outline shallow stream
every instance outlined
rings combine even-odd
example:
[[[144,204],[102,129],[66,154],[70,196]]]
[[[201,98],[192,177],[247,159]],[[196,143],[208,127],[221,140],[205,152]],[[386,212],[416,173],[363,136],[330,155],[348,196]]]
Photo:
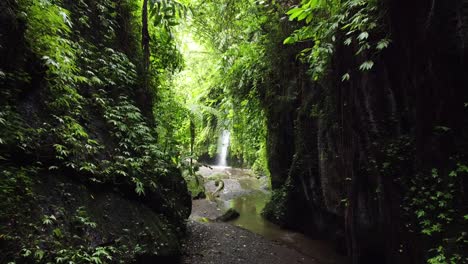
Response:
[[[345,263],[344,258],[338,255],[334,249],[332,243],[322,240],[314,240],[300,233],[284,229],[264,219],[261,215],[263,209],[270,198],[271,194],[267,187],[262,180],[258,179],[248,170],[243,170],[227,167],[218,167],[209,168],[205,167],[200,170],[203,176],[208,179],[212,175],[216,175],[224,180],[225,186],[216,201],[218,211],[222,212],[232,208],[239,212],[240,216],[236,219],[229,222],[234,225],[238,226],[260,235],[270,240],[278,242],[296,250],[303,254],[314,258],[321,263]],[[207,191],[213,192],[215,189],[214,180],[208,180],[205,185]]]
[[[262,191],[253,191],[255,192],[227,201],[221,201],[221,205],[223,209],[234,208],[240,213],[240,217],[230,222],[232,224],[246,229],[263,236],[271,240],[279,242],[295,249],[305,255],[316,258],[318,260],[322,263],[339,263],[343,261],[341,257],[334,251],[331,243],[327,241],[311,239],[302,234],[288,230],[283,229],[276,225],[264,219],[261,215],[263,209],[270,197],[270,193]],[[324,256],[319,258],[316,256]]]

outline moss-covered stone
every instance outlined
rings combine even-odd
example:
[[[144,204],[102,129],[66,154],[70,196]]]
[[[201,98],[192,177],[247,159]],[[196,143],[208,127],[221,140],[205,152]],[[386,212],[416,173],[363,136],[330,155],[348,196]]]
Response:
[[[143,257],[178,257],[180,247],[180,239],[185,229],[184,219],[188,216],[190,204],[174,203],[169,199],[159,205],[147,204],[136,197],[130,197],[118,189],[83,185],[66,177],[58,175],[32,175],[26,176],[31,184],[19,186],[30,189],[28,193],[16,193],[11,195],[17,200],[1,204],[8,205],[2,213],[1,224],[1,238],[2,250],[0,254],[5,261],[27,262],[32,261],[36,263],[54,262],[61,258],[71,260],[75,254],[92,255],[101,250],[105,251],[115,261],[121,263],[129,263]],[[173,194],[180,200],[182,192],[190,199],[184,184],[170,187]],[[162,208],[166,207],[175,213],[170,215],[158,212],[157,207]],[[0,195],[2,199],[9,199],[3,195]],[[85,261],[85,257],[76,261]],[[180,177],[175,174],[171,177]],[[148,196],[154,195],[148,192]]]

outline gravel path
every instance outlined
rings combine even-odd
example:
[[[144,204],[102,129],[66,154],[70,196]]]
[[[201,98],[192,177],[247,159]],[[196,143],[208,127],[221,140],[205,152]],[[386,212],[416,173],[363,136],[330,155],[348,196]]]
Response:
[[[184,254],[182,259],[182,263],[187,264],[232,264],[236,263],[255,264],[291,264],[298,263],[321,264],[317,260],[313,259],[287,247],[266,239],[254,233],[232,225],[224,223],[201,223],[190,220],[188,223],[188,236],[183,246]]]
[[[223,215],[223,210],[219,209],[216,203],[217,202],[210,201],[205,199],[202,199],[198,200],[193,200],[192,203],[192,214],[190,215],[190,219],[193,220],[199,220],[202,218],[206,218],[210,220],[214,220],[222,215]]]

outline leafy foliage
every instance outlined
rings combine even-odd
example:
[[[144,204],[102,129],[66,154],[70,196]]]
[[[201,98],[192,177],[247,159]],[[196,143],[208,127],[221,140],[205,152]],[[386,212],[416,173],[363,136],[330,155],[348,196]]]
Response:
[[[384,24],[382,2],[374,0],[303,0],[291,7],[291,1],[227,0],[194,0],[190,1],[160,0],[133,1],[101,0],[17,0],[2,2],[2,21],[8,24],[0,29],[0,56],[6,60],[0,66],[0,173],[0,206],[1,240],[12,246],[6,257],[29,262],[83,263],[103,263],[116,261],[115,256],[122,253],[118,247],[90,245],[89,241],[77,238],[67,232],[59,214],[48,212],[38,219],[31,219],[29,205],[35,201],[33,186],[46,175],[70,177],[83,184],[111,188],[116,191],[136,193],[136,199],[156,199],[169,208],[178,201],[169,195],[179,168],[196,192],[201,190],[194,159],[216,156],[218,137],[225,128],[231,132],[230,156],[231,164],[250,167],[259,173],[268,174],[267,151],[273,152],[266,139],[282,127],[281,118],[292,119],[299,100],[308,100],[302,91],[327,80],[337,49],[343,48],[354,54],[348,70],[337,73],[343,82],[351,81],[357,75],[368,75],[378,66],[380,54],[392,44]],[[407,231],[425,238],[432,249],[425,255],[428,263],[459,263],[468,261],[464,254],[468,239],[465,231],[468,217],[456,198],[464,195],[458,187],[468,172],[463,157],[458,157],[451,170],[438,168],[418,173],[407,182],[400,182],[406,189],[403,207]],[[389,177],[409,160],[398,153],[410,143],[391,142],[382,153],[382,162],[370,159],[370,171]],[[279,222],[284,222],[288,214],[290,195],[294,188],[290,182],[276,191],[266,212]],[[73,216],[73,227],[84,232],[91,232],[99,227],[81,206]],[[30,228],[36,237],[18,238],[13,228],[18,218],[19,227]],[[314,118],[323,117],[323,111],[315,104],[311,109],[299,109]],[[309,67],[308,77],[291,71],[299,68],[295,58]],[[451,128],[438,126],[437,133],[447,133]],[[165,214],[181,214],[162,207]],[[294,130],[298,124],[291,122],[289,129]],[[306,83],[296,90],[299,80]],[[22,205],[25,210],[14,210]]]
[[[265,77],[267,64],[265,59],[261,42],[261,26],[267,19],[255,1],[245,1],[208,1],[202,2],[192,1],[192,20],[181,27],[179,35],[181,39],[190,43],[185,49],[188,70],[181,73],[176,79],[176,86],[183,90],[186,97],[180,100],[187,105],[187,117],[195,124],[196,130],[195,148],[197,156],[215,156],[217,140],[223,129],[231,130],[230,160],[238,165],[255,166],[259,172],[266,173],[266,154],[264,146],[265,142],[265,130],[264,117],[258,99],[256,85]],[[180,135],[188,150],[190,122],[186,122]],[[186,32],[189,27],[194,33]]]
[[[45,215],[43,219],[42,228],[46,229],[52,235],[45,234],[26,245],[21,250],[21,261],[33,261],[37,263],[94,263],[98,264],[107,263],[111,263],[113,259],[113,255],[117,254],[118,249],[111,246],[96,246],[98,247],[80,245],[76,247],[62,247],[69,240],[73,240],[74,243],[79,242],[82,244],[90,244],[86,239],[87,235],[80,238],[76,236],[69,238],[70,234],[64,232],[64,227],[56,216],[52,215]],[[77,209],[74,224],[75,228],[82,229],[85,234],[97,228],[96,224],[90,220],[85,209],[82,207]]]
[[[314,80],[318,80],[322,78],[326,72],[328,65],[337,45],[353,46],[357,50],[355,53],[362,61],[358,68],[362,71],[368,71],[372,69],[374,65],[374,58],[380,51],[386,48],[390,45],[390,40],[386,37],[378,39],[384,29],[379,27],[379,5],[378,1],[355,0],[339,1],[303,0],[300,5],[291,9],[286,13],[291,21],[296,20],[306,25],[294,31],[293,34],[284,40],[284,44],[292,44],[300,42],[312,43],[311,47],[302,50],[301,55],[302,59],[310,65],[311,74]],[[342,81],[349,81],[351,69],[350,72],[343,73]],[[373,38],[371,34],[375,35]]]
[[[150,0],[150,18],[153,18],[153,22],[155,26],[162,26],[166,31],[170,31],[171,27],[178,25],[181,18],[184,18],[187,14],[188,10],[186,6],[174,0]]]
[[[150,32],[156,42],[152,44],[151,64],[154,71],[149,77],[150,91],[141,91],[143,80],[142,55],[138,45],[140,22],[140,6],[133,1],[101,0],[97,1],[19,0],[2,3],[8,10],[4,20],[2,8],[2,20],[12,25],[0,29],[0,54],[3,60],[0,66],[1,104],[0,117],[0,158],[2,211],[0,215],[2,252],[0,262],[14,260],[39,263],[110,263],[115,261],[114,256],[123,254],[121,246],[97,246],[90,243],[91,236],[80,239],[63,226],[67,220],[64,211],[56,207],[39,219],[33,219],[37,213],[32,204],[39,202],[33,185],[43,186],[42,180],[51,177],[69,177],[86,186],[105,186],[118,192],[132,190],[139,196],[158,194],[163,197],[160,202],[167,215],[174,215],[182,219],[181,212],[171,212],[175,203],[173,195],[167,195],[175,185],[172,181],[181,176],[170,157],[163,153],[151,116],[145,112],[146,108],[157,110],[157,90],[168,82],[170,74],[183,64],[169,29],[182,13],[175,14],[166,7],[153,10],[155,18],[163,15],[162,24],[150,28]],[[87,213],[85,207],[80,207],[72,218],[73,230],[86,233],[99,228]],[[33,232],[35,237],[18,237],[25,230]],[[8,52],[14,52],[16,56],[8,56]],[[4,63],[3,58],[10,59]]]
[[[468,223],[467,216],[455,209],[459,207],[455,198],[460,196],[460,189],[456,187],[460,184],[462,177],[468,173],[468,168],[465,164],[458,163],[454,169],[446,174],[442,174],[438,169],[434,168],[430,171],[430,176],[417,175],[408,185],[410,186],[409,191],[404,203],[404,209],[408,215],[412,216],[412,221],[418,225],[406,224],[410,232],[419,232],[434,241],[433,247],[427,254],[428,263],[462,263],[468,261],[465,253],[468,243],[468,235],[464,228]]]

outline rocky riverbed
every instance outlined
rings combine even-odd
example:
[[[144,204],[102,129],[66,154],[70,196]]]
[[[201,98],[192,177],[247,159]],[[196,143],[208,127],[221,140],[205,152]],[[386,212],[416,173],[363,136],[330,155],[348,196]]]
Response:
[[[195,263],[199,264],[218,263],[228,264],[233,263],[266,263],[270,264],[291,263],[345,263],[344,259],[335,253],[332,246],[326,241],[312,240],[298,233],[284,230],[262,218],[260,213],[269,197],[268,179],[264,177],[257,177],[249,170],[234,169],[227,167],[202,167],[199,173],[203,177],[208,198],[193,200],[192,211],[188,225],[188,236],[183,246],[184,255],[181,263]],[[229,208],[233,208],[240,213],[240,217],[226,223],[214,221],[226,212]],[[216,198],[209,195],[216,190],[215,181],[224,181],[224,188]]]

